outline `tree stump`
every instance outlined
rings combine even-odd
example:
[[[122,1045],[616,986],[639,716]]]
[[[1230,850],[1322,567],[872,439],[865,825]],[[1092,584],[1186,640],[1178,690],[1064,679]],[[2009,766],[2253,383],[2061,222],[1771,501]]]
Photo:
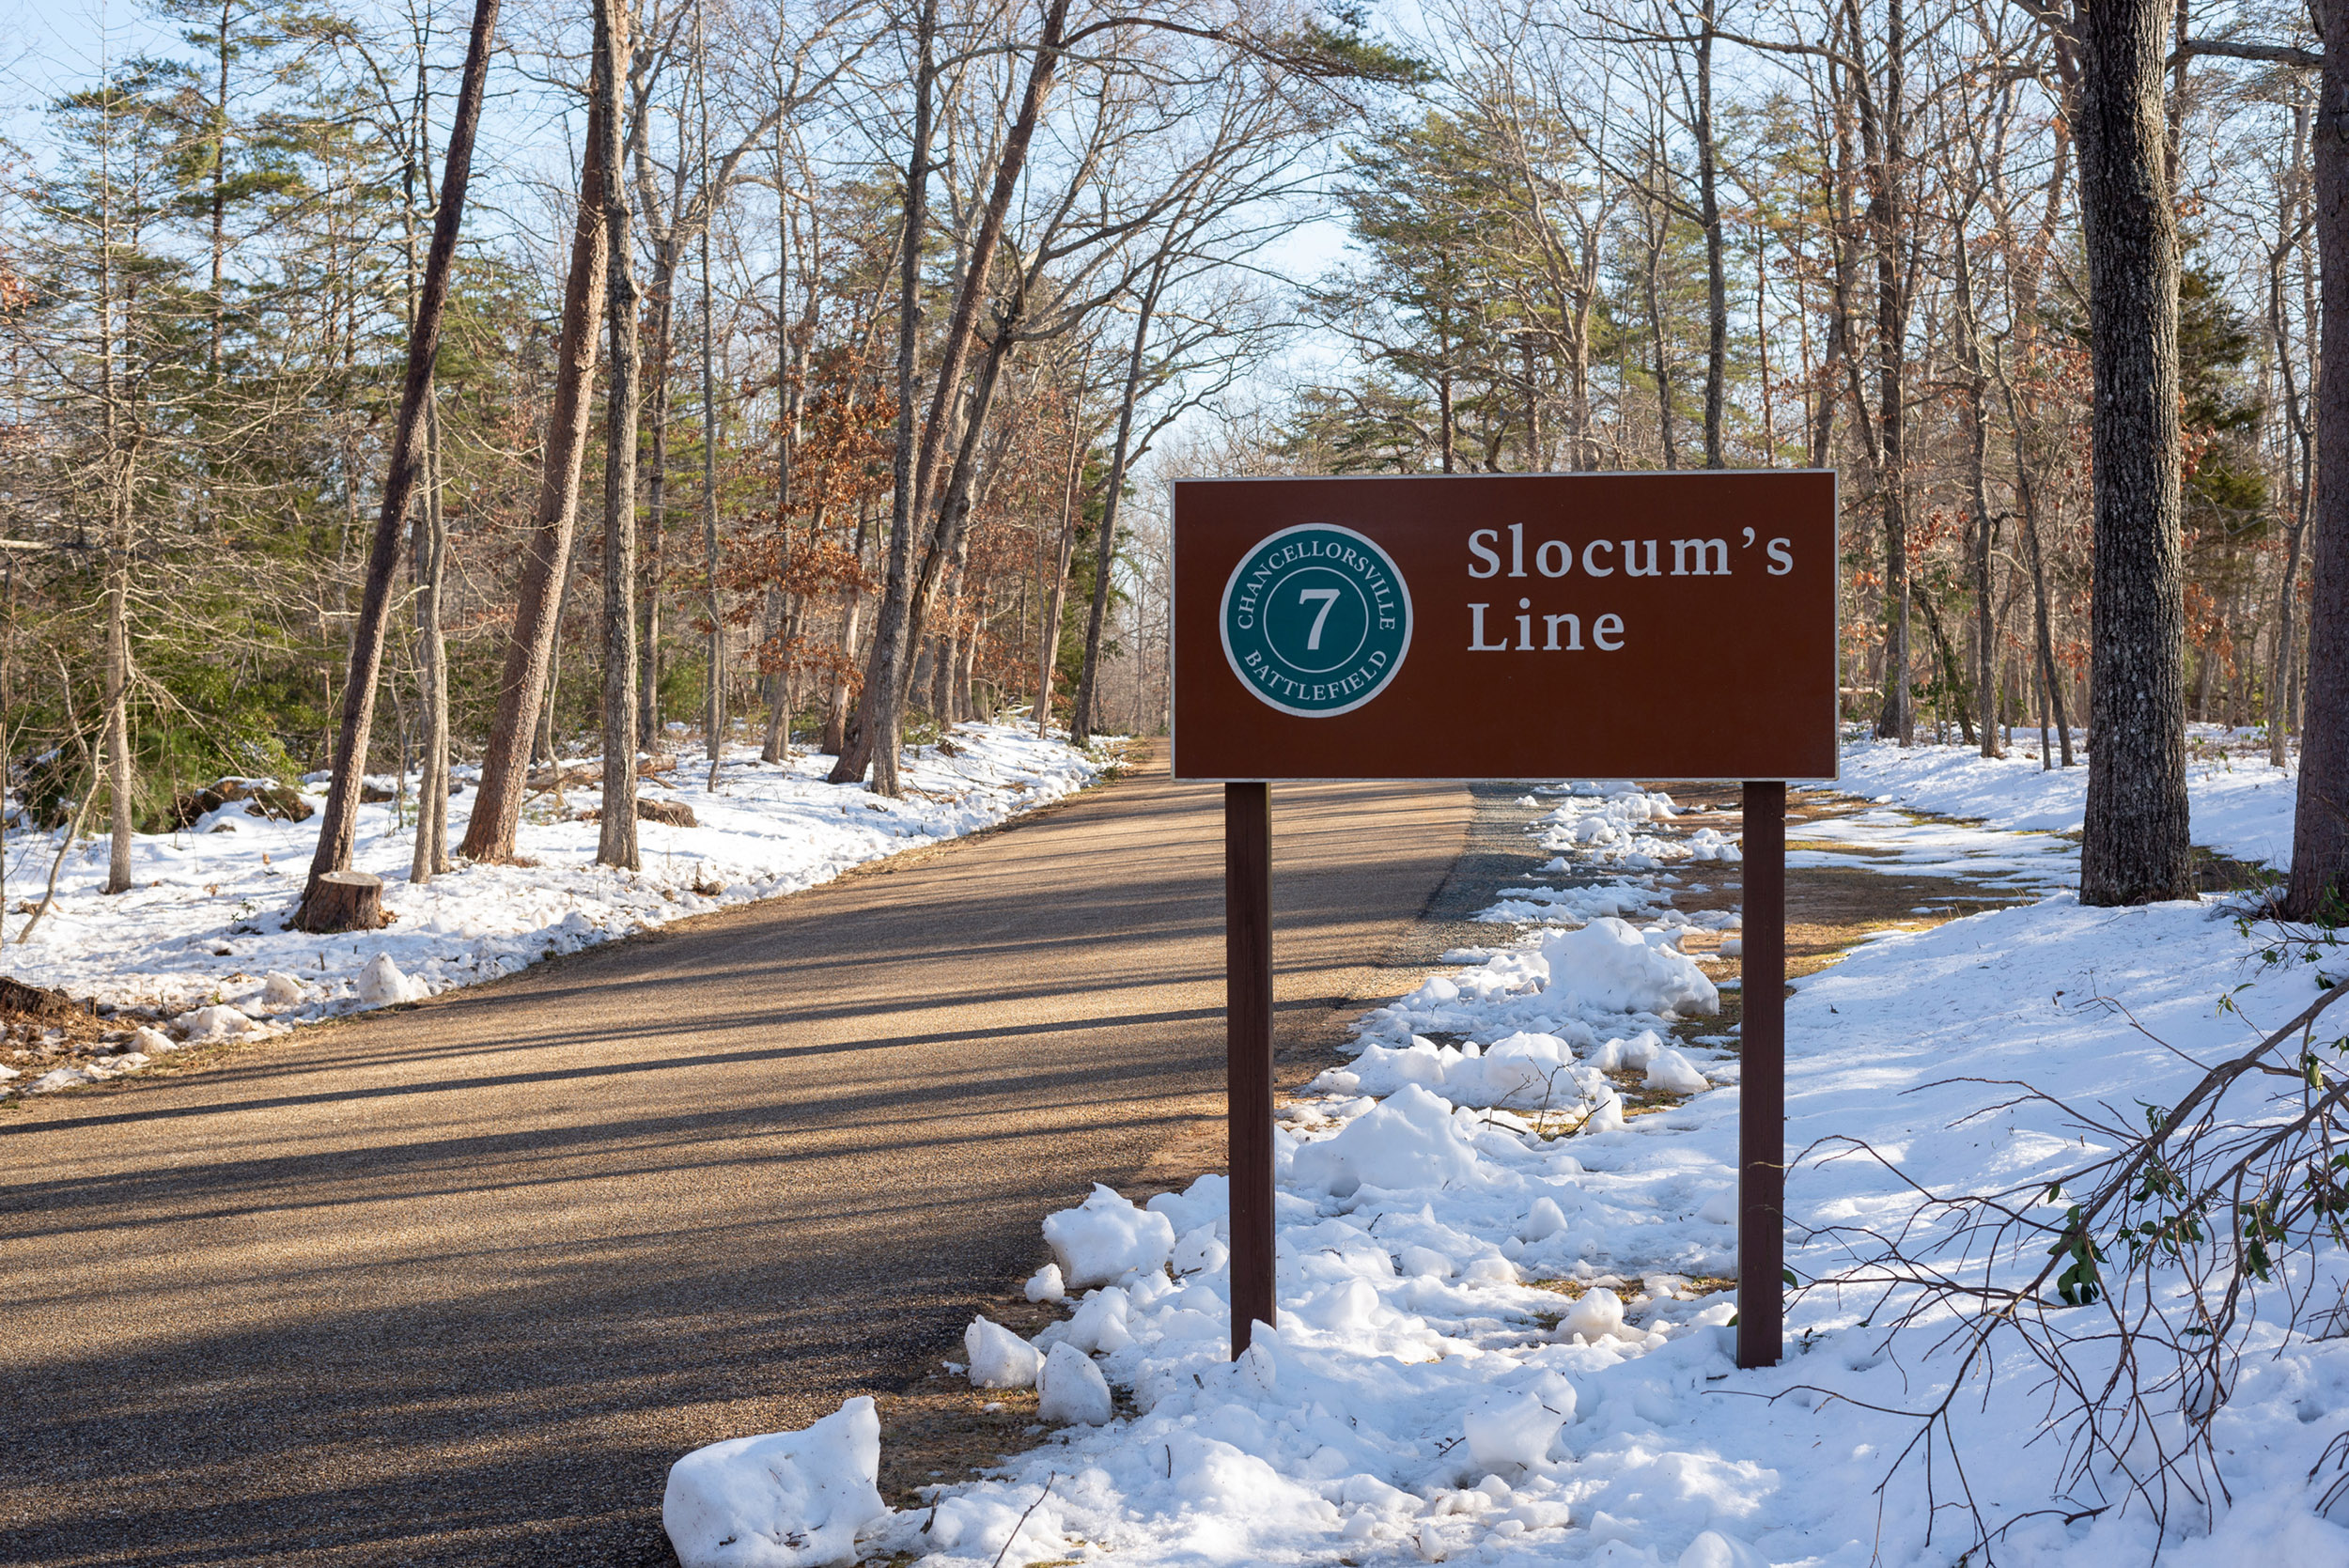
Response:
[[[382,879],[368,873],[342,869],[321,875],[302,906],[293,923],[301,929],[317,935],[380,928],[385,924],[381,904]]]

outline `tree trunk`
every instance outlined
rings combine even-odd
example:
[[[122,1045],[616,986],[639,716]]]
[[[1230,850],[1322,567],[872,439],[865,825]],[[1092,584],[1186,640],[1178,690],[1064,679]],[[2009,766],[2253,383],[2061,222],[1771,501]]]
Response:
[[[596,91],[603,101],[606,170],[604,212],[608,260],[606,315],[610,334],[604,486],[602,754],[602,797],[597,862],[633,871],[638,868],[636,779],[635,516],[639,292],[633,277],[629,182],[617,175],[623,164],[618,85],[626,80],[630,41],[626,31],[630,14],[626,0],[599,0]]]
[[[956,705],[952,675],[958,665],[962,577],[958,570],[950,573],[951,581],[945,591],[947,607],[942,628],[933,640],[929,701],[931,716],[942,732],[965,717]]]
[[[1987,758],[1999,757],[1996,682],[1998,634],[1993,605],[1992,563],[1996,524],[1990,507],[1988,471],[1989,415],[1984,346],[1974,297],[1972,267],[1966,251],[1968,239],[1961,220],[1952,237],[1958,291],[1957,306],[1966,380],[1964,411],[1968,441],[1968,499],[1972,515],[1972,572],[1976,604],[1977,707],[1982,717],[1981,754]]]
[[[972,613],[969,635],[964,639],[956,675],[956,689],[964,710],[972,719],[984,722],[994,718],[991,706],[984,709],[976,702],[974,673],[985,633],[988,603],[982,597]]]
[[[663,551],[667,504],[667,466],[674,334],[674,270],[666,245],[659,250],[652,287],[652,336],[649,375],[645,376],[646,471],[641,571],[641,626],[638,635],[640,678],[636,723],[641,740],[649,750],[660,752],[663,721],[660,698],[662,654],[661,603],[665,573]]]
[[[1850,115],[1844,107],[1851,72],[1830,61],[1825,70],[1836,104],[1833,158],[1824,172],[1822,201],[1830,215],[1826,236],[1829,250],[1829,302],[1819,373],[1820,390],[1810,437],[1810,464],[1813,469],[1827,468],[1832,456],[1835,412],[1843,398],[1836,387],[1840,371],[1846,370],[1851,351],[1851,327],[1858,285],[1854,213],[1856,193]]]
[[[133,777],[127,711],[131,660],[128,635],[129,552],[126,545],[111,551],[106,590],[105,737],[103,745],[108,772],[111,820],[109,871],[102,892],[109,894],[126,892],[132,886]]]
[[[1072,561],[1075,534],[1073,513],[1066,498],[1041,631],[1038,666],[1039,686],[1033,714],[1039,738],[1048,733],[1062,616],[1064,612],[1068,570]],[[1073,478],[1066,489],[1073,492]]]
[[[2311,440],[2302,386],[2295,369],[2284,286],[2286,263],[2295,247],[2293,238],[2300,216],[2298,177],[2306,170],[2310,116],[2304,104],[2295,106],[2292,171],[2295,178],[2279,203],[2279,242],[2269,255],[2267,324],[2280,380],[2286,423],[2284,468],[2292,513],[2287,528],[2287,558],[2279,585],[2277,620],[2269,665],[2265,704],[2270,764],[2284,768],[2291,725],[2288,697],[2297,642],[2296,586],[2309,517]]]
[[[132,766],[130,753],[128,699],[131,667],[128,628],[134,520],[132,495],[136,458],[137,421],[126,419],[122,383],[117,376],[114,194],[110,174],[101,192],[100,284],[101,393],[104,442],[106,527],[105,579],[105,677],[102,753],[108,769],[111,820],[109,871],[102,892],[111,896],[132,887]],[[128,336],[133,291],[126,297],[124,336]],[[93,766],[90,795],[98,788],[97,770]]]
[[[561,668],[560,627],[569,599],[568,578],[557,599],[555,616],[556,634],[552,639],[548,663],[545,696],[540,707],[538,737],[533,751],[550,764],[557,763],[555,748],[556,718],[559,712]],[[558,809],[562,801],[558,768],[554,797]]]
[[[724,685],[725,633],[721,602],[717,465],[718,421],[714,387],[711,262],[709,251],[709,221],[700,225],[701,396],[703,417],[703,541],[708,621],[705,722],[708,767],[708,789],[716,791],[725,738]],[[706,84],[701,88],[702,186],[708,191],[708,132]]]
[[[1642,239],[1646,253],[1643,275],[1651,343],[1655,356],[1655,387],[1657,403],[1662,465],[1667,472],[1677,470],[1677,443],[1670,362],[1661,283],[1661,259],[1669,215],[1653,218],[1651,225],[1643,225]]]
[[[1906,334],[1909,316],[1903,242],[1906,215],[1906,10],[1902,0],[1888,0],[1885,14],[1881,98],[1860,70],[1849,76],[1871,192],[1865,218],[1875,260],[1877,387],[1875,417],[1867,440],[1878,487],[1885,540],[1883,703],[1875,733],[1906,746],[1915,738],[1914,697],[1910,688],[1913,590],[1908,565],[1906,523]],[[1846,361],[1856,414],[1866,424],[1865,395],[1857,355]],[[1855,4],[1845,4],[1845,28],[1855,52],[1864,47],[1865,33]]]
[[[767,592],[760,645],[780,648],[785,662],[762,676],[762,694],[767,713],[761,761],[770,764],[789,761],[789,732],[793,690],[788,663],[797,613],[781,591],[770,586]]]
[[[2038,661],[2045,702],[2051,707],[2061,747],[2061,764],[2066,768],[2076,765],[2063,699],[2062,685],[2053,649],[2050,606],[2037,522],[2035,493],[2026,472],[2019,487],[2024,504],[2024,532],[2034,596]]]
[[[2307,672],[2302,684],[2301,761],[2287,910],[2295,919],[2339,921],[2349,867],[2349,486],[2341,477],[2349,474],[2349,8],[2340,0],[2319,0],[2315,15],[2327,44],[2312,128],[2313,194],[2321,286],[2321,326],[2313,404],[2316,477],[2310,525],[2311,564]]]
[[[1962,738],[1969,746],[1976,744],[1975,731],[1968,701],[1967,684],[1954,650],[1940,621],[1933,594],[1929,593],[1920,598],[1930,636],[1940,663],[1941,674],[1937,685],[1946,694],[1941,705],[1944,716],[1949,703],[1954,700]]]
[[[592,418],[592,386],[606,285],[602,100],[591,94],[558,350],[558,365],[533,523],[502,673],[497,706],[461,853],[476,861],[506,862],[513,857],[520,813],[527,792],[528,762],[545,692],[550,703],[555,645],[576,522],[583,459]]]
[[[2081,864],[2081,901],[2093,906],[2129,905],[2193,896],[2182,690],[2184,643],[2175,219],[2164,171],[2165,132],[2162,76],[2168,12],[2153,0],[2099,0],[2080,12],[2079,180],[2089,269],[2095,546],[2092,613],[2091,749]]]
[[[853,679],[845,670],[834,673],[828,699],[819,750],[838,760],[847,758],[852,734],[858,695]],[[856,663],[863,594],[853,585],[847,590],[840,645],[845,669],[852,669]],[[860,565],[863,563],[873,519],[868,505],[861,505],[852,552]],[[832,782],[841,782],[837,765],[831,775]]]
[[[1105,488],[1096,551],[1096,576],[1088,619],[1086,641],[1071,717],[1071,745],[1083,748],[1090,741],[1094,722],[1093,710],[1116,541],[1115,531],[1130,452],[1133,415],[1140,391],[1152,321],[1173,258],[1161,253],[1139,307],[1120,403],[1118,427]]]
[[[1702,25],[1696,51],[1696,133],[1701,222],[1704,231],[1707,270],[1707,363],[1703,414],[1704,467],[1716,470],[1725,467],[1723,434],[1726,396],[1728,321],[1725,239],[1718,194],[1718,162],[1713,131],[1712,75],[1715,16],[1712,0],[1706,0],[1700,11]]]
[[[853,725],[843,718],[836,749],[828,721],[826,745],[837,759],[828,780],[838,784],[862,780],[877,753],[872,738],[879,722],[887,722],[889,748],[896,745],[896,715],[885,711],[893,703],[915,531],[924,520],[916,491],[917,359],[923,316],[920,256],[926,226],[935,116],[937,0],[923,0],[916,21],[912,128],[897,245],[898,298],[891,526],[887,540],[880,612]],[[895,761],[893,754],[878,763],[873,784],[878,792],[894,793]],[[850,612],[852,630],[856,604],[852,597]]]
[[[908,601],[906,645],[920,648],[938,592],[951,568],[959,566],[967,547],[967,526],[981,461],[980,450],[1004,365],[1015,343],[1024,303],[1024,288],[1006,307],[968,400],[956,457]],[[901,702],[913,688],[910,683],[900,693]]]
[[[847,673],[834,674],[827,704],[819,750],[837,758],[844,758],[849,750],[848,734],[855,703],[855,683]],[[845,609],[841,646],[843,659],[852,664],[857,657],[863,596],[850,588]]]
[[[322,877],[349,867],[391,598],[402,530],[422,463],[423,425],[461,216],[500,0],[477,0],[447,151],[439,209],[409,352],[402,397],[379,517],[371,543],[366,588],[353,635],[332,781],[297,926],[316,933],[339,928],[328,923],[332,910],[312,911],[311,895]]]
[[[447,543],[445,520],[441,505],[439,425],[436,402],[428,404],[426,470],[421,506],[417,510],[413,556],[418,582],[415,609],[419,649],[420,704],[423,733],[417,815],[410,878],[412,884],[428,883],[434,874],[451,869],[446,840],[446,809],[448,798],[448,707],[446,649],[440,613]]]
[[[929,150],[936,0],[926,0],[919,25],[914,150],[910,164],[902,251],[898,464],[888,566],[863,693],[861,734],[850,740],[832,776],[835,783],[860,778],[870,762],[874,792],[891,796],[900,793],[896,753],[901,736],[907,664],[911,654],[915,534],[922,527],[977,324],[977,312],[989,292],[989,278],[1010,203],[1019,184],[1034,132],[1060,63],[1069,0],[1047,0],[1042,30],[1019,112],[997,162],[996,175],[942,342],[918,454],[910,453],[910,404],[914,394],[912,334],[918,325],[919,254]]]
[[[2303,548],[2307,498],[2304,492],[2300,502],[2304,520],[2288,531],[2287,557],[2279,592],[2279,611],[2267,691],[2268,749],[2270,765],[2281,769],[2287,764],[2287,740],[2291,734],[2290,676],[2297,652],[2296,587]]]

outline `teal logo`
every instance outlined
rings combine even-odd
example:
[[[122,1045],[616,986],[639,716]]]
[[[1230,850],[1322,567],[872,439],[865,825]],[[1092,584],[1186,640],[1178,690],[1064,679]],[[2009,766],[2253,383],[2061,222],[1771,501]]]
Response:
[[[1387,551],[1359,532],[1334,524],[1311,523],[1282,530],[1260,541],[1235,567],[1223,593],[1220,621],[1229,665],[1259,700],[1283,712],[1305,718],[1346,713],[1371,701],[1392,680],[1408,652],[1411,632],[1411,601],[1402,577]]]

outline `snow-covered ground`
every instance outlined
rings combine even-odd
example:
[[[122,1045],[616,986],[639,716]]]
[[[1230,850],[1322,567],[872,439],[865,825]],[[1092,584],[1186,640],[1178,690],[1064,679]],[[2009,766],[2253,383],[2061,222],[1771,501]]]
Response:
[[[384,904],[396,920],[377,932],[319,939],[284,926],[317,843],[318,816],[297,824],[249,814],[246,802],[229,801],[179,832],[136,839],[132,892],[102,895],[109,846],[100,836],[68,854],[55,904],[25,945],[16,943],[59,846],[56,832],[9,836],[8,944],[0,949],[0,973],[159,1019],[188,1019],[168,1032],[257,1033],[384,1002],[417,999],[690,915],[810,887],[862,862],[978,830],[1085,786],[1110,763],[1109,750],[1087,754],[1012,724],[971,724],[909,754],[904,797],[894,800],[824,781],[831,756],[801,754],[786,764],[762,764],[754,746],[730,749],[712,791],[706,756],[693,748],[641,786],[643,798],[688,806],[695,827],[639,822],[642,870],[628,874],[594,864],[599,825],[581,816],[601,800],[594,785],[567,785],[561,816],[543,794],[526,809],[516,846],[528,864],[460,865],[421,886],[408,882],[413,831],[396,826],[390,802],[361,807],[354,865],[385,877]],[[473,768],[459,767],[449,808],[451,846],[461,838],[475,794]],[[121,1056],[65,1068],[56,1087],[121,1070]],[[566,770],[587,778],[598,759],[572,758]],[[323,800],[323,777],[303,785],[314,805]],[[198,1020],[189,1015],[213,1005],[232,1010]],[[28,1072],[14,1088],[42,1081]]]
[[[2349,1564],[2349,1532],[2320,1514],[2327,1443],[2349,1423],[2349,1343],[2260,1323],[2213,1432],[2217,1481],[2205,1504],[2172,1492],[2165,1528],[2108,1466],[2067,1470],[2060,1389],[2029,1359],[2006,1355],[1966,1385],[1930,1469],[1909,1443],[1953,1377],[1948,1312],[1890,1328],[1902,1301],[1836,1283],[1933,1198],[2040,1187],[2093,1161],[2110,1141],[2014,1088],[2023,1082],[2131,1125],[2314,999],[2309,969],[2265,964],[2266,936],[2217,899],[2118,910],[2078,905],[2073,843],[2083,771],[2044,782],[2035,767],[1855,744],[1844,781],[1872,804],[1797,831],[1828,863],[1974,877],[2015,906],[1874,938],[1799,985],[1788,1006],[1788,1261],[1798,1279],[1782,1366],[1741,1372],[1733,1365],[1737,1064],[1710,1017],[1737,922],[1702,879],[1737,853],[1700,815],[1633,785],[1565,784],[1533,831],[1559,858],[1486,915],[1539,924],[1361,1020],[1358,1053],[1291,1103],[1277,1145],[1280,1327],[1228,1361],[1225,1183],[1214,1175],[1137,1208],[1107,1189],[1045,1225],[1055,1261],[1030,1287],[1039,1299],[1069,1290],[1071,1315],[1028,1342],[981,1319],[957,1368],[986,1387],[1039,1386],[1039,1418],[1060,1428],[983,1481],[941,1487],[931,1508],[893,1513],[857,1492],[863,1558],[968,1568],[1037,1561],[1174,1565],[1580,1562],[1714,1568],[1981,1563],[2049,1564]],[[787,1495],[845,1495],[838,1476],[726,1465],[709,1450],[671,1484],[686,1567],[832,1560],[770,1545]],[[2196,813],[2238,854],[2288,837],[2289,790],[2241,763],[2197,772]],[[2332,1255],[2286,1264],[2278,1289],[2340,1291],[2349,1274]],[[2039,831],[1914,820],[1893,806],[1959,811]],[[2177,1437],[2175,1387],[2150,1409],[2151,1436]],[[1956,1267],[1955,1239],[1927,1226],[1916,1250]]]
[[[1979,820],[1993,827],[2076,833],[2082,826],[2088,768],[2084,751],[2072,768],[2043,769],[2034,734],[2027,746],[2021,730],[2008,758],[1984,760],[1972,746],[1920,744],[1905,750],[1892,742],[1862,738],[1847,740],[1843,754],[1841,787],[1859,796],[1896,801],[1918,810]],[[2264,742],[2248,733],[2199,724],[2190,727],[2188,774],[2193,841],[2230,857],[2288,869],[2298,770],[2296,753],[2282,770],[2267,764]]]

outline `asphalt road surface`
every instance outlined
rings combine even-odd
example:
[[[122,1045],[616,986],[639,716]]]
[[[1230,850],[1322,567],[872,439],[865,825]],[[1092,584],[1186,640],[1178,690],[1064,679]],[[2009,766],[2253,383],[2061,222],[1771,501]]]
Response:
[[[1128,1181],[1221,1104],[1221,790],[1167,783],[1160,765],[985,837],[569,959],[413,1009],[312,1031],[194,1070],[37,1101],[0,1120],[0,1561],[27,1564],[668,1564],[657,1512],[666,1466],[708,1440],[802,1424],[953,1342],[972,1308],[1043,1260],[1037,1221],[1101,1180]],[[1330,1035],[1346,1001],[1392,980],[1376,967],[1443,884],[1471,816],[1465,788],[1379,784],[1275,787],[1277,988],[1287,1039]]]

